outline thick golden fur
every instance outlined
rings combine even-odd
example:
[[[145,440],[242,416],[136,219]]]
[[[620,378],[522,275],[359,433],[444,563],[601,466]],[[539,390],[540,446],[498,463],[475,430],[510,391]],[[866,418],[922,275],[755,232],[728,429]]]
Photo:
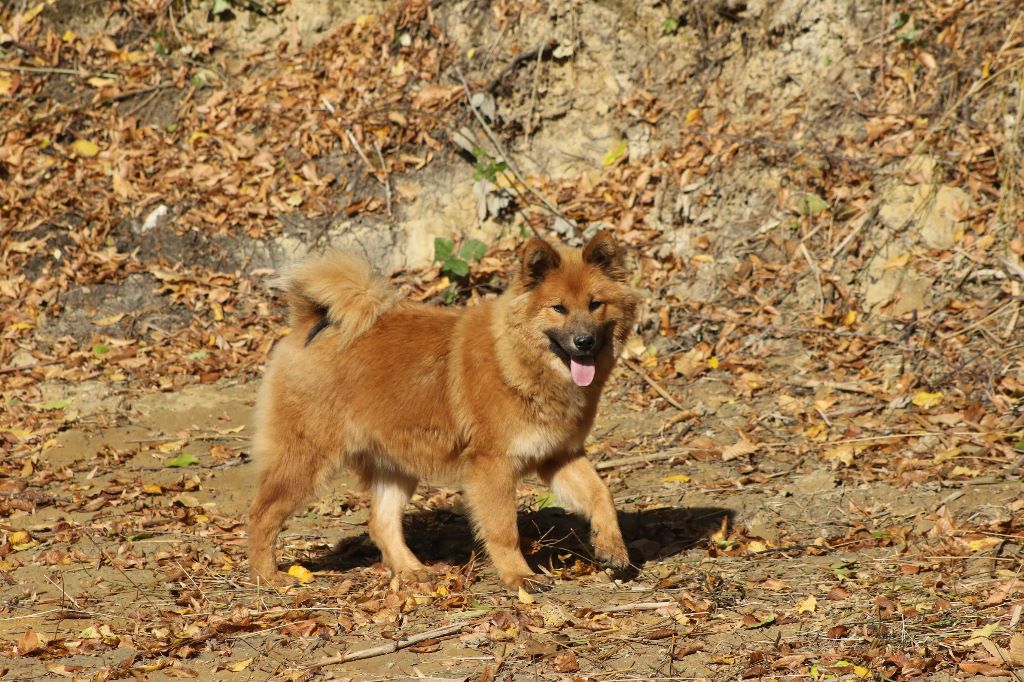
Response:
[[[257,404],[257,432],[254,449],[259,468],[259,490],[249,513],[250,567],[255,578],[279,583],[274,546],[283,522],[343,465],[352,468],[371,492],[370,534],[382,552],[385,564],[396,573],[420,573],[424,568],[405,543],[400,519],[419,479],[463,483],[470,517],[505,585],[530,589],[538,581],[521,554],[516,523],[516,481],[530,473],[539,474],[568,509],[589,519],[597,557],[616,567],[629,564],[610,493],[582,452],[602,390],[634,322],[638,297],[625,283],[621,252],[605,231],[582,249],[555,249],[538,238],[525,243],[511,287],[498,298],[460,311],[400,301],[360,258],[337,253],[300,264],[286,280],[293,330],[274,350]],[[591,344],[597,344],[590,355],[577,352]]]

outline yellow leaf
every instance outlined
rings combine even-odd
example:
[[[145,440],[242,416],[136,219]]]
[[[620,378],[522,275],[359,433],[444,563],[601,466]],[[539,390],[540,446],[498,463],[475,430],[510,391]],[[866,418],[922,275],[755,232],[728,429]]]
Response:
[[[93,142],[83,139],[78,139],[71,146],[73,151],[80,157],[88,158],[95,157],[100,151],[99,147]]]
[[[63,34],[62,39],[65,42],[71,42],[76,38],[76,34],[73,31],[69,30]]]
[[[906,266],[910,258],[910,254],[906,253],[894,257],[887,260],[884,265],[884,270],[898,269]]]
[[[856,665],[858,666],[854,666],[854,674],[858,677],[863,678],[867,677],[870,673],[869,669],[863,666]]]
[[[288,196],[285,201],[286,204],[294,208],[299,206],[302,204],[303,200],[302,194],[297,192]]]
[[[766,543],[759,540],[752,540],[748,542],[746,547],[748,552],[755,553],[760,553],[768,550],[770,548]]]
[[[8,76],[0,76],[0,95],[10,95],[13,91],[13,83],[12,79]]]
[[[295,578],[300,584],[308,584],[314,580],[313,574],[305,567],[298,565],[292,565],[288,570],[288,575]]]
[[[1001,539],[994,537],[984,537],[982,538],[968,541],[967,544],[972,552],[979,552],[994,548],[1001,543]]]
[[[691,258],[692,262],[699,264],[706,264],[713,263],[714,259],[712,255],[706,254],[696,254]]]
[[[847,312],[842,321],[843,326],[851,326],[855,322],[857,318],[857,314],[855,310],[851,310]]]
[[[163,495],[163,490],[160,485],[148,483],[142,486],[142,492],[153,495]]]
[[[932,393],[924,391],[918,391],[913,397],[911,402],[916,406],[924,408],[929,408],[937,406],[941,401],[943,394],[940,392]]]
[[[467,60],[472,60],[476,53],[476,48],[469,48],[471,49],[467,50],[466,55]]]
[[[253,658],[249,658],[228,665],[227,669],[233,672],[241,672],[247,669],[253,660]]]
[[[609,167],[613,165],[627,154],[628,150],[628,142],[623,140],[605,154],[602,160],[602,165],[605,167]]]
[[[976,640],[991,638],[993,634],[997,631],[998,625],[994,623],[991,623],[983,627],[973,630],[968,638],[968,642],[973,642]]]
[[[221,304],[213,300],[210,305],[213,312],[214,320],[217,321],[223,321],[224,317],[224,313],[223,308]]]
[[[355,22],[357,26],[365,26],[371,23],[375,20],[375,16],[371,14],[364,14],[359,16],[358,16]]]
[[[11,539],[11,546],[16,551],[22,551],[33,548],[40,543],[36,540],[31,538],[27,532],[22,531],[12,534]],[[23,540],[21,541],[16,541],[16,536],[20,535],[25,537],[18,537],[17,540]]]
[[[163,443],[157,446],[157,450],[162,453],[167,454],[173,453],[178,451],[189,442],[185,439],[180,440]]]
[[[691,477],[685,474],[677,474],[673,475],[667,476],[661,479],[663,483],[669,483],[676,482],[681,484],[690,483]]]
[[[31,535],[26,531],[15,531],[8,537],[12,545],[22,545],[31,541]]]
[[[524,589],[521,585],[518,591],[518,599],[520,603],[527,604],[531,604],[535,603],[535,597]]]
[[[685,120],[686,124],[694,124],[700,122],[702,119],[702,111],[698,108],[694,108],[689,111],[686,115]]]
[[[979,470],[970,468],[965,466],[957,465],[950,473],[951,477],[965,476],[973,478],[979,476],[981,472]]]
[[[719,361],[716,356],[712,356],[707,360],[707,364],[710,369],[717,369],[719,366]]]
[[[110,87],[116,84],[116,80],[111,78],[95,77],[91,77],[87,79],[87,83],[93,87],[98,88]]]
[[[796,614],[807,613],[811,613],[815,612],[817,603],[816,597],[813,595],[809,595],[808,597],[798,603],[796,607]]]
[[[34,6],[22,15],[22,21],[26,25],[35,19],[42,11],[48,3],[44,2],[40,2]]]

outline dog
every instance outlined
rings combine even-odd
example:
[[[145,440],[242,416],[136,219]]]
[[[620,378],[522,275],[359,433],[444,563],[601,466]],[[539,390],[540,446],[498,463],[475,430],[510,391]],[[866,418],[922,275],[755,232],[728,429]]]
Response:
[[[516,485],[524,476],[535,472],[567,509],[589,520],[596,559],[615,570],[630,564],[611,493],[583,452],[600,396],[635,321],[640,297],[627,285],[623,251],[608,231],[601,231],[581,249],[557,248],[536,236],[523,243],[510,286],[501,296],[461,310],[405,301],[359,257],[339,251],[299,263],[284,279],[291,331],[273,350],[257,401],[253,452],[259,468],[258,492],[249,511],[249,565],[255,580],[278,585],[290,579],[277,571],[274,544],[285,520],[343,466],[351,468],[371,494],[369,532],[390,571],[401,576],[424,579],[427,570],[404,542],[402,515],[420,479],[463,483],[470,520],[505,586],[511,589],[542,590],[547,578],[532,572],[521,551],[517,526]]]

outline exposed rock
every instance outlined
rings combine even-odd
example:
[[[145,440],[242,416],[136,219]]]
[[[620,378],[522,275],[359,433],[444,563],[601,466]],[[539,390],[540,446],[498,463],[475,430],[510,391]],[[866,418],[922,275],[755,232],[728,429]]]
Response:
[[[899,231],[909,224],[916,226],[921,242],[930,249],[948,249],[953,246],[962,227],[960,217],[972,204],[969,195],[958,187],[921,185],[914,186],[898,185],[887,194],[879,211],[879,219],[892,230]]]
[[[921,309],[927,304],[933,284],[932,280],[913,269],[912,261],[908,256],[905,260],[900,257],[908,253],[900,248],[903,243],[891,243],[882,248],[871,260],[868,265],[864,291],[864,304],[870,310],[876,310],[891,305],[886,312],[897,316],[915,309]]]

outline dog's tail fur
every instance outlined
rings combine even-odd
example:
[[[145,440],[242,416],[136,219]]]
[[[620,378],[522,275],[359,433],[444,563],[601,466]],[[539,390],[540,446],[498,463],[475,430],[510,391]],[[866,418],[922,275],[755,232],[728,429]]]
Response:
[[[318,332],[330,325],[337,331],[337,337],[343,345],[347,345],[370,328],[380,318],[396,304],[396,292],[380,277],[374,273],[364,258],[342,251],[333,251],[321,256],[312,257],[300,262],[284,275],[282,283],[288,301],[290,322],[293,334],[302,334],[308,344]]]

